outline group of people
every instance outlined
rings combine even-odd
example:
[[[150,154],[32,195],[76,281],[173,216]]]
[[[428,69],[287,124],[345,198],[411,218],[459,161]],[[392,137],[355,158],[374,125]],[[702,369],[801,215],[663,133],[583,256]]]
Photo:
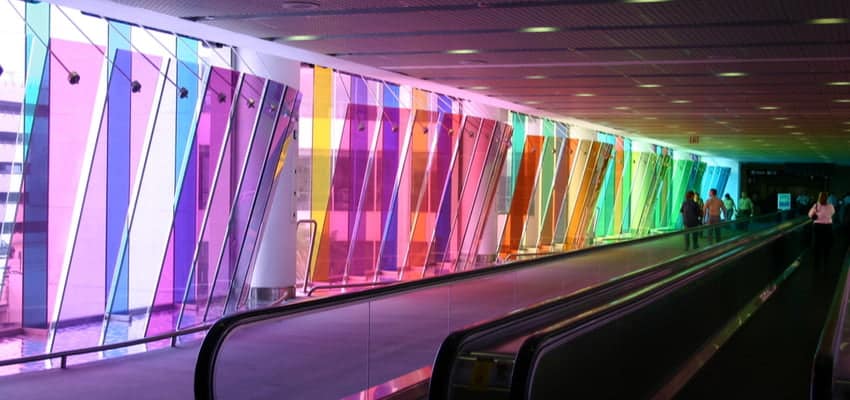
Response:
[[[729,194],[725,195],[723,200],[717,197],[717,189],[711,189],[707,200],[703,202],[696,192],[689,190],[686,194],[680,210],[685,229],[692,228],[704,224],[717,224],[725,220],[732,220],[733,216],[737,219],[744,219],[753,215],[753,202],[742,192],[737,207]],[[816,200],[808,210],[808,215],[813,221],[812,249],[815,266],[824,266],[829,258],[829,253],[832,246],[833,223],[839,210],[848,215],[838,219],[846,224],[850,223],[850,194],[839,200],[825,192],[820,192]],[[685,234],[685,246],[686,250],[699,247],[700,231],[695,230]],[[712,231],[715,244],[720,241],[720,227],[715,227]],[[798,205],[802,204],[801,199],[808,206],[807,200],[801,196],[797,198]]]
[[[717,195],[717,190],[713,188],[709,190],[709,198],[704,202],[695,191],[690,190],[686,193],[684,201],[680,209],[683,223],[685,228],[690,228],[705,224],[717,224],[723,221],[730,221],[734,218],[740,219],[749,218],[753,212],[753,204],[746,193],[742,193],[737,206],[731,196],[727,193],[722,201]],[[685,244],[686,250],[699,247],[698,240],[701,232],[696,231],[685,234]],[[720,241],[720,229],[717,227],[712,230],[713,238],[715,243]]]

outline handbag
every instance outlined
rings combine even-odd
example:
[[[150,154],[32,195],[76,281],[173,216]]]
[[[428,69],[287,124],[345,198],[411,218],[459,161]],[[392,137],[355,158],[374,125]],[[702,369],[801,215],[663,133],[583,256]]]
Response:
[[[816,204],[815,208],[815,212],[811,217],[812,221],[816,221],[818,218],[818,213],[817,215],[818,208]]]

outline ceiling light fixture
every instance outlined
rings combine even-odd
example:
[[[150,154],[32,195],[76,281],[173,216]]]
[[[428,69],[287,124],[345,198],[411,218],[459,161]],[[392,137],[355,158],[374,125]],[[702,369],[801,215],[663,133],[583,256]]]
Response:
[[[773,120],[782,121],[790,119],[787,117],[774,117]]]
[[[788,129],[793,129],[798,127],[795,125],[785,125],[781,127]]]
[[[595,95],[596,94],[588,93],[578,93],[573,96],[580,97],[594,97]]]
[[[843,24],[848,23],[849,20],[846,18],[818,18],[816,19],[812,19],[807,22],[810,24],[822,25]]]
[[[657,120],[657,117],[653,117],[649,116],[648,117],[644,117],[645,120]]]
[[[777,110],[781,107],[775,106],[760,106],[759,109],[762,110]]]
[[[525,76],[525,79],[533,80],[537,80],[546,79],[547,77],[543,75],[527,75],[529,76]]]
[[[747,73],[741,72],[722,72],[715,75],[718,77],[725,77],[723,78],[732,77],[743,77],[748,75]]]
[[[671,103],[676,104],[687,104],[692,102],[690,100],[678,99],[676,100],[672,100]]]
[[[729,123],[726,121],[717,121],[716,123],[723,125],[725,125]]]
[[[796,131],[794,132],[790,132],[790,134],[796,136],[801,136],[806,134],[804,132],[800,132]]]
[[[522,28],[518,31],[520,32],[525,33],[547,33],[560,31],[559,27],[544,26],[540,26],[538,27],[528,27]]]
[[[294,10],[308,10],[317,9],[321,6],[317,1],[294,0],[286,0],[282,2],[281,6],[283,9]]]
[[[540,104],[540,102],[538,101],[526,101],[525,104],[531,105]]]
[[[489,63],[485,60],[475,59],[470,59],[466,60],[462,60],[458,62],[461,65],[483,65]]]
[[[836,81],[832,82],[828,82],[827,85],[830,86],[850,86],[850,81]]]
[[[474,90],[486,90],[491,88],[488,86],[472,86],[467,89]]]
[[[655,88],[662,87],[662,85],[658,84],[641,84],[637,86],[640,88]]]
[[[850,99],[835,99],[834,102],[839,103],[850,103]]]
[[[622,111],[626,110],[630,110],[631,108],[627,106],[616,106],[618,107],[613,107],[613,109],[618,110],[622,110]]]
[[[473,49],[454,49],[450,50],[447,50],[446,53],[449,54],[459,55],[470,54],[475,54],[479,53],[479,50]]]
[[[310,41],[319,39],[319,36],[315,35],[291,35],[293,36],[288,36],[283,38],[283,40],[288,41]]]

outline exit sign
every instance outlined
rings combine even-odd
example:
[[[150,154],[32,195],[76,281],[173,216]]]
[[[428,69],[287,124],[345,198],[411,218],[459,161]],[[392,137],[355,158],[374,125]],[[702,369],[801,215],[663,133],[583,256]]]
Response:
[[[689,143],[692,144],[698,144],[699,142],[699,136],[695,135],[691,135],[693,136],[689,136]]]

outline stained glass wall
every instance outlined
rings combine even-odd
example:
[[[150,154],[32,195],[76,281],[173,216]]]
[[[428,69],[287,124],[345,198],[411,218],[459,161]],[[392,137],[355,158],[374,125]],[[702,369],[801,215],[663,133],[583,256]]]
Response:
[[[260,240],[283,240],[262,235],[278,174],[286,163],[296,171],[294,217],[297,221],[295,266],[300,280],[316,283],[351,283],[413,279],[495,265],[520,253],[564,251],[598,243],[600,239],[646,234],[678,226],[678,207],[686,190],[736,192],[737,165],[554,120],[491,107],[417,88],[316,66],[301,67],[299,91],[255,72],[240,72],[232,68],[235,51],[226,46],[95,17],[43,2],[0,2],[0,32],[4,39],[0,99],[5,106],[0,109],[0,162],[9,163],[8,172],[0,172],[2,229],[0,235],[0,331],[42,330],[47,333],[43,351],[119,342],[194,326],[245,308]],[[290,146],[298,146],[297,157],[283,158]]]
[[[259,76],[230,69],[231,48],[82,14],[76,10],[38,2],[1,2],[0,25],[4,36],[2,110],[0,156],[14,167],[0,180],[7,199],[2,206],[2,262],[0,273],[0,332],[44,331],[48,336],[40,352],[126,341],[198,324],[245,307],[247,283],[284,147],[292,139],[301,96],[298,90]]]

